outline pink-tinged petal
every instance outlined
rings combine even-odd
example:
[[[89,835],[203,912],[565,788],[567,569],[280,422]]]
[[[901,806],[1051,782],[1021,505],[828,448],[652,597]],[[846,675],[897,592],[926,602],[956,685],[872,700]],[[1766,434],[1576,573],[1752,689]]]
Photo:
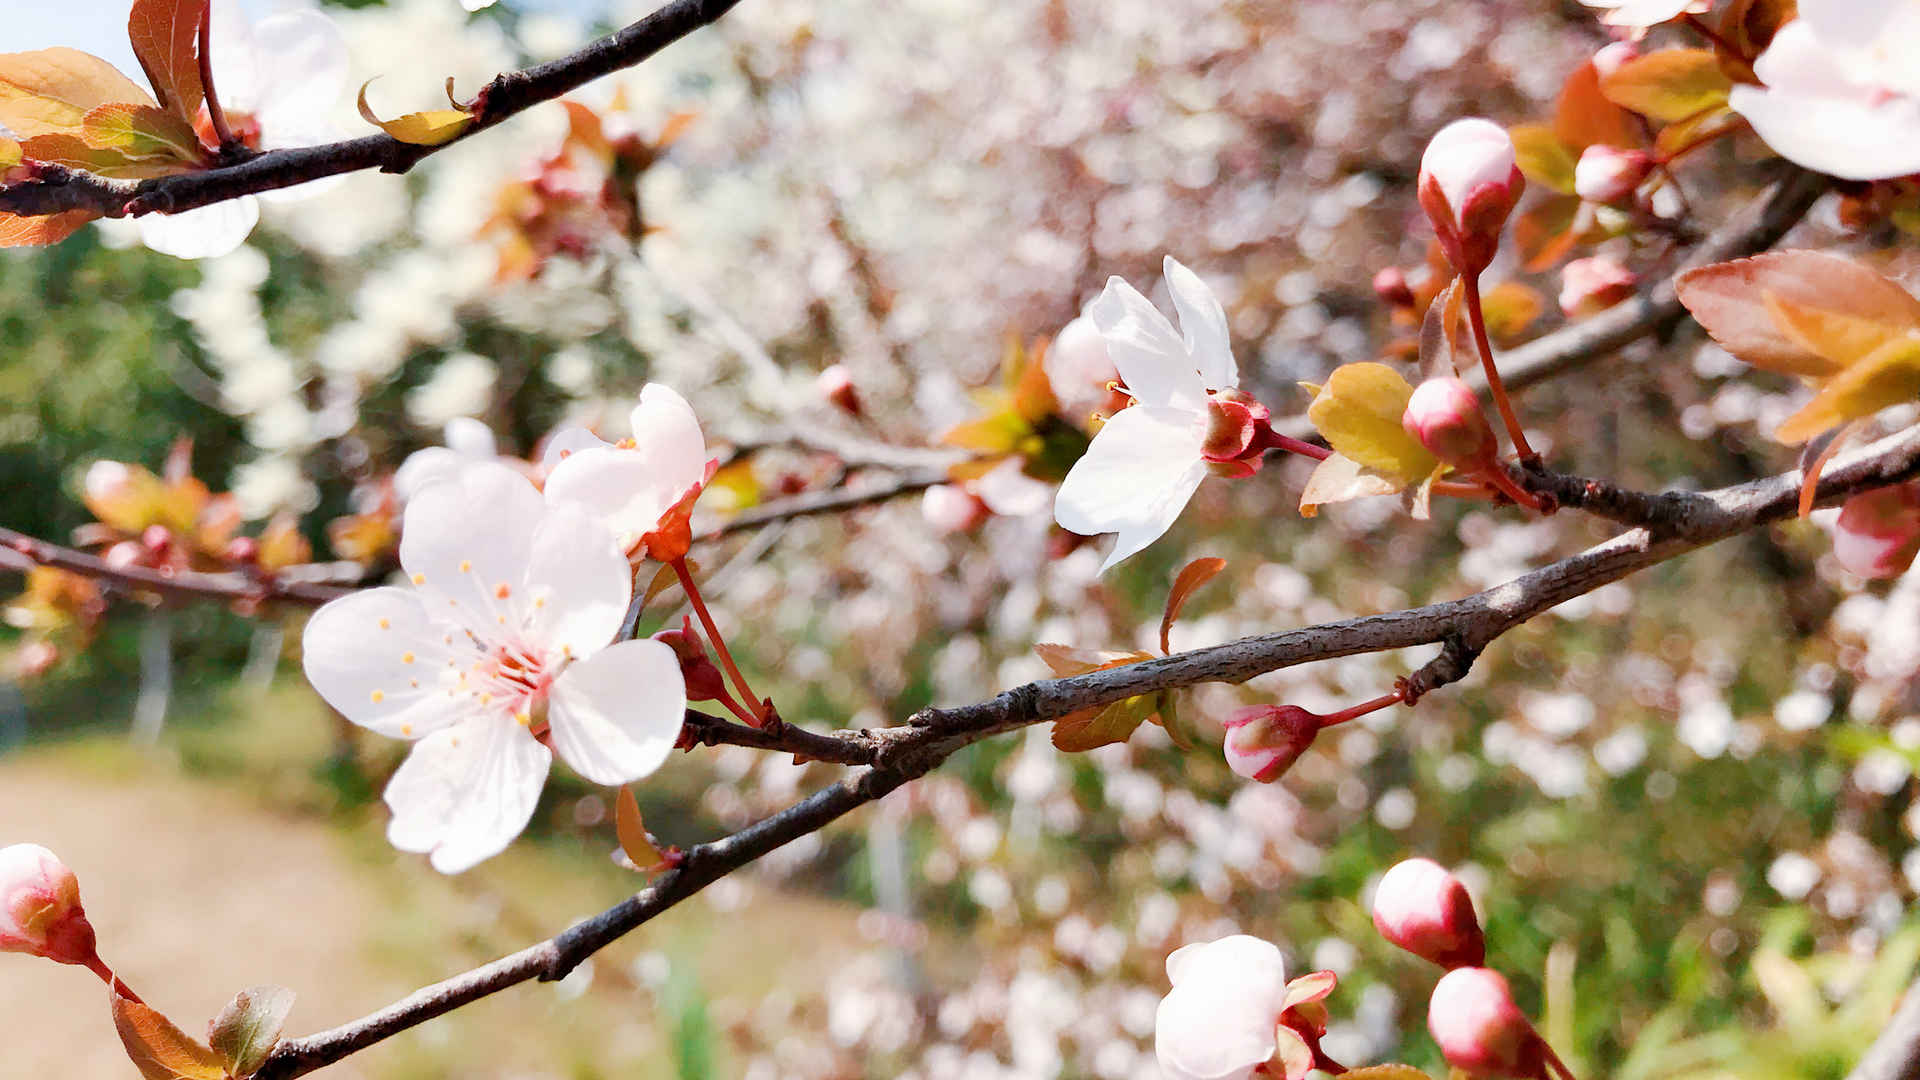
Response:
[[[549,435],[542,449],[540,466],[543,473],[549,476],[559,463],[574,454],[587,449],[610,447],[608,443],[586,428],[577,426],[557,430]]]
[[[136,219],[142,242],[151,250],[183,259],[213,258],[231,253],[244,242],[259,220],[259,201],[251,195],[175,214],[150,214]]]
[[[661,516],[685,494],[686,487],[677,487],[640,451],[608,447],[582,450],[558,462],[546,480],[545,490],[548,501],[554,504],[578,504],[599,515],[614,534],[623,551],[630,549],[642,536],[658,527]]]
[[[705,442],[695,413],[687,401],[675,391],[662,384],[650,383],[642,388],[639,400],[630,417],[636,449],[663,476],[665,484],[682,494],[704,480],[707,458]]]
[[[1198,369],[1185,344],[1166,317],[1130,285],[1117,276],[1110,278],[1101,296],[1091,305],[1089,312],[1107,344],[1109,354],[1129,393],[1144,404],[1197,410],[1204,407],[1205,386]]]
[[[1206,474],[1206,463],[1200,453],[1206,435],[1204,415],[1138,404],[1119,412],[1101,429],[1061,485],[1055,500],[1055,519],[1062,527],[1085,536],[1109,532],[1120,534],[1103,570],[1145,547],[1169,528]]]
[[[418,593],[405,588],[384,587],[351,594],[323,605],[310,619],[303,634],[303,668],[307,678],[323,699],[353,722],[389,737],[415,738],[427,735],[461,719],[470,707],[470,698],[447,694],[447,674],[472,662],[474,655],[456,654],[446,642],[448,628],[431,620]],[[465,644],[464,634],[455,636],[456,643]]]
[[[1199,277],[1169,255],[1164,258],[1163,271],[1178,314],[1186,348],[1198,368],[1206,389],[1225,389],[1238,387],[1237,364],[1231,350],[1231,342],[1225,313],[1218,299]]]
[[[1775,152],[1803,167],[1848,180],[1887,179],[1920,171],[1920,106],[1920,100],[1900,96],[1877,101],[1870,97],[1810,97],[1746,86],[1735,86],[1729,101],[1733,109],[1747,119],[1760,138]]]
[[[505,716],[489,715],[438,732],[418,742],[389,783],[383,797],[394,814],[388,830],[389,841],[404,852],[431,852],[434,869],[450,874],[460,872],[503,850],[524,828],[531,817],[550,766],[551,754],[526,729]]]
[[[1286,994],[1283,963],[1275,946],[1243,934],[1183,948],[1169,958],[1168,969],[1174,985],[1156,1013],[1155,1050],[1163,1072],[1172,1080],[1244,1080],[1276,1053],[1276,1031]]]
[[[642,639],[617,643],[589,659],[570,665],[553,684],[549,716],[551,744],[573,770],[594,783],[610,785],[626,784],[655,772],[671,752],[685,721],[686,693],[679,662],[671,647],[653,639]]]
[[[264,63],[271,65],[272,78],[262,87],[256,108],[264,130],[299,131],[323,126],[346,88],[350,57],[345,39],[335,21],[317,9],[282,12],[262,19],[252,28],[255,48]],[[214,0],[216,8],[229,0]]]
[[[1045,512],[1053,492],[1052,486],[1032,478],[1023,473],[1019,458],[1010,457],[972,482],[972,491],[992,513],[1004,516],[1021,517]]]
[[[525,477],[509,467],[494,462],[468,463],[415,495],[406,506],[399,556],[404,571],[434,596],[425,601],[445,605],[446,611],[435,611],[436,617],[455,618],[470,626],[492,625],[499,603],[495,595],[500,585],[519,586],[525,578],[533,536],[545,510],[541,495]]]
[[[517,609],[525,620],[527,636],[554,650],[570,650],[573,657],[583,659],[604,648],[618,632],[631,596],[631,572],[625,555],[606,526],[591,512],[577,505],[560,504],[550,507],[532,537],[524,581],[524,593]]]
[[[1212,941],[1187,944],[1170,954],[1165,964],[1170,982],[1177,985],[1187,981],[1234,977],[1234,972],[1257,972],[1262,983],[1269,978],[1281,989],[1281,1000],[1285,996],[1284,959],[1276,946],[1264,940],[1247,935],[1232,935]]]

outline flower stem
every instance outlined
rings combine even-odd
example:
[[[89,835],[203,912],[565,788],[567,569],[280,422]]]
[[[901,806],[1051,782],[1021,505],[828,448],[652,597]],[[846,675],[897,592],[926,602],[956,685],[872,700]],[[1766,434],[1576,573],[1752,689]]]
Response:
[[[1698,15],[1691,12],[1684,12],[1682,18],[1686,24],[1706,38],[1715,46],[1727,54],[1744,62],[1750,62],[1751,58],[1748,57],[1730,41],[1706,24]]]
[[[1332,455],[1332,450],[1267,429],[1263,431],[1265,449],[1277,449],[1302,456],[1323,461]]]
[[[1544,1039],[1540,1039],[1540,1044],[1549,1069],[1561,1080],[1576,1080],[1575,1074],[1571,1070]]]
[[[122,997],[137,1004],[145,1004],[142,998],[115,975],[102,959],[95,955],[85,966]]]
[[[1482,308],[1482,301],[1477,274],[1463,274],[1461,278],[1464,290],[1463,297],[1468,311],[1470,323],[1481,358],[1491,394],[1506,427],[1516,452],[1523,463],[1534,460],[1538,456],[1529,445],[1495,366]]]
[[[198,64],[208,116],[220,151],[225,153],[236,141],[216,92],[211,63],[209,46],[211,18],[211,4],[203,12],[198,29]]]
[[[1404,702],[1404,690],[1397,688],[1390,693],[1337,712],[1322,715],[1320,725],[1322,729]]]
[[[1495,462],[1480,474],[1491,487],[1520,505],[1528,507],[1538,513],[1545,514],[1550,512],[1549,506],[1538,496],[1519,486],[1499,463]]]
[[[673,560],[670,564],[715,649],[725,671],[748,706],[735,712],[752,727],[763,727],[766,705],[751,690],[731,655],[682,557]]]

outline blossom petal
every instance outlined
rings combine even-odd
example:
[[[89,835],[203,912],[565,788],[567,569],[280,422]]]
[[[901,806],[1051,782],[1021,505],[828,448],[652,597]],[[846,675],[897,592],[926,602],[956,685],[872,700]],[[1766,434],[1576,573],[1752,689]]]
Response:
[[[632,581],[627,558],[604,523],[582,506],[563,504],[550,507],[532,537],[524,579],[524,604],[520,607],[529,636],[554,650],[566,649],[582,660],[607,646],[621,626],[630,598]]]
[[[1920,172],[1920,141],[1911,136],[1920,129],[1920,100],[1904,97],[1889,98],[1876,103],[1866,97],[1810,97],[1747,86],[1735,86],[1730,96],[1730,106],[1748,120],[1756,133],[1774,152],[1804,167],[1847,180],[1885,179]]]
[[[577,426],[561,429],[549,435],[542,450],[540,465],[543,473],[550,475],[559,463],[577,452],[598,447],[610,447],[608,443],[586,428]]]
[[[676,490],[675,499],[705,479],[706,445],[694,411],[686,400],[674,390],[662,384],[650,383],[642,388],[639,400],[630,417],[636,448],[663,476],[668,487]]]
[[[1163,271],[1179,317],[1186,349],[1200,371],[1204,385],[1209,389],[1225,389],[1238,387],[1238,373],[1224,310],[1216,296],[1197,275],[1169,255],[1164,258]]]
[[[675,487],[667,475],[639,451],[612,447],[579,450],[555,464],[544,488],[550,504],[575,503],[599,514],[614,534],[622,550],[629,550],[642,536],[658,527],[661,516],[685,494],[685,487]]]
[[[684,723],[686,703],[684,683],[677,657],[669,646],[649,638],[617,643],[589,659],[570,665],[553,684],[549,716],[552,744],[565,762],[583,777],[597,784],[620,785],[651,774],[670,755]]]
[[[1204,408],[1205,385],[1185,344],[1166,317],[1129,284],[1117,276],[1110,278],[1101,296],[1090,306],[1089,313],[1106,341],[1108,351],[1126,387],[1137,400],[1148,405],[1192,409]]]
[[[260,89],[256,107],[263,129],[292,132],[323,126],[348,83],[349,53],[345,39],[335,21],[315,8],[283,12],[263,18],[251,28],[257,54],[272,65],[272,77]]]
[[[151,250],[183,259],[213,258],[231,253],[244,242],[259,221],[259,202],[254,196],[244,196],[175,214],[150,214],[136,219],[142,242]]]
[[[254,28],[245,14],[243,5],[232,0],[216,0],[209,7],[209,58],[217,94],[225,110],[252,113],[258,110],[270,77],[254,38]]]
[[[446,446],[425,447],[410,454],[395,471],[393,479],[394,490],[403,503],[410,500],[427,487],[456,475],[469,461],[464,455]]]
[[[495,462],[468,463],[414,495],[406,507],[399,556],[403,568],[421,585],[451,603],[446,614],[472,625],[486,625],[498,605],[494,594],[500,584],[522,584],[526,574],[533,535],[545,510],[539,491],[517,471]]]
[[[1185,946],[1169,957],[1167,965],[1173,987],[1156,1012],[1155,1052],[1166,1075],[1175,1080],[1245,1080],[1259,1064],[1271,1058],[1276,1048],[1275,1031],[1286,997],[1284,963],[1276,946],[1248,935],[1235,935],[1214,941]]]
[[[1207,472],[1201,452],[1206,430],[1204,415],[1140,404],[1119,412],[1097,433],[1088,449],[1063,481],[1055,500],[1055,518],[1065,529],[1085,535],[1118,532],[1117,544],[1103,566],[1103,571],[1146,546],[1169,528]]]
[[[351,594],[323,605],[310,619],[303,634],[303,669],[310,683],[331,706],[355,723],[389,737],[413,738],[430,734],[460,719],[468,699],[448,696],[443,679],[450,653],[444,641],[445,630],[432,621],[418,593],[406,588],[384,587]]]
[[[447,448],[467,458],[478,461],[491,460],[498,455],[497,442],[494,432],[483,421],[470,417],[455,417],[447,422],[443,430],[443,442]]]
[[[503,716],[486,716],[438,732],[417,743],[388,784],[384,798],[394,814],[388,830],[389,842],[403,851],[432,853],[431,864],[442,873],[458,873],[503,850],[523,829],[532,815],[551,763],[551,754],[524,727]]]

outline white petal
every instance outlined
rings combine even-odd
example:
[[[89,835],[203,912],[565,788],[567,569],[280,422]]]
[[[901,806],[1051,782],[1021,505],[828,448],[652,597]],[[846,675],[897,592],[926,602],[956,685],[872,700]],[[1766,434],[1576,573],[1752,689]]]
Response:
[[[443,439],[446,447],[467,458],[483,461],[491,460],[497,456],[497,443],[493,430],[482,421],[469,417],[455,417],[447,422],[444,428]]]
[[[617,643],[589,659],[570,665],[553,684],[549,717],[551,742],[565,762],[583,777],[597,784],[614,785],[629,783],[654,772],[671,752],[684,723],[686,700],[684,684],[678,660],[670,647],[650,638]]]
[[[686,492],[684,487],[677,485],[638,450],[604,447],[577,451],[556,464],[545,484],[546,498],[553,504],[570,503],[581,505],[600,516],[613,532],[623,551],[627,550],[645,534],[657,528],[660,518]]]
[[[608,528],[588,510],[574,504],[551,505],[532,536],[524,579],[525,604],[520,608],[527,620],[528,638],[555,650],[570,649],[574,657],[583,659],[606,647],[620,627],[630,599],[632,579],[627,559]]]
[[[1730,106],[1744,117],[1773,151],[1803,167],[1848,180],[1884,179],[1920,172],[1920,100],[1908,97],[1889,97],[1877,103],[1864,93],[1858,96],[1813,96],[1737,85],[1731,93]]]
[[[391,586],[351,594],[325,604],[310,618],[303,635],[303,669],[310,683],[330,705],[355,723],[390,737],[411,738],[425,736],[461,718],[471,699],[448,696],[443,678],[451,652],[445,641],[448,630],[433,621],[416,591]],[[473,658],[461,656],[462,667]],[[459,634],[456,644],[467,640]]]
[[[1278,950],[1270,943],[1243,934],[1186,946],[1169,956],[1167,966],[1174,988],[1162,1002],[1156,1016],[1156,1054],[1165,1073],[1176,1080],[1242,1080],[1275,1052],[1275,1031],[1286,993],[1284,964]]]
[[[266,86],[271,77],[256,46],[252,27],[246,17],[242,0],[212,0],[210,5],[209,52],[215,89],[224,109],[251,113],[258,109]]]
[[[972,492],[996,515],[1019,517],[1041,513],[1046,509],[1054,488],[1028,476],[1022,471],[1020,458],[1010,457],[972,482]]]
[[[1088,449],[1063,481],[1055,500],[1055,519],[1066,529],[1080,534],[1119,533],[1118,543],[1103,566],[1103,570],[1145,547],[1170,527],[1207,472],[1201,451],[1206,431],[1204,415],[1137,404],[1118,413],[1097,433]]]
[[[568,427],[552,433],[547,438],[540,461],[541,468],[544,474],[550,475],[559,462],[583,450],[611,445],[583,427]]]
[[[1198,408],[1204,405],[1205,387],[1195,363],[1169,321],[1145,297],[1119,277],[1111,277],[1101,296],[1091,305],[1089,312],[1105,339],[1111,357],[1129,392],[1146,405]]]
[[[395,472],[393,482],[395,491],[403,503],[411,499],[431,485],[454,477],[470,461],[456,451],[442,446],[422,448],[408,455]]]
[[[403,568],[421,585],[447,603],[448,610],[435,616],[461,619],[466,625],[486,625],[499,604],[494,595],[500,585],[518,586],[525,580],[533,535],[546,509],[539,493],[525,477],[503,464],[467,462],[447,477],[429,485],[410,500],[405,510],[399,556]]]
[[[676,499],[704,480],[707,460],[705,442],[694,411],[682,396],[663,384],[650,383],[642,388],[639,401],[630,416],[636,448],[664,477],[669,487],[677,488]]]
[[[552,760],[549,752],[522,726],[503,716],[484,716],[438,732],[418,742],[388,784],[384,798],[394,814],[388,830],[389,842],[405,852],[432,852],[432,866],[443,873],[458,873],[503,850],[523,829],[532,816]]]
[[[492,6],[497,0],[461,0],[462,7],[469,12],[476,12]]]
[[[263,131],[311,129],[323,123],[333,109],[347,83],[349,56],[344,36],[332,19],[315,8],[280,13],[264,18],[253,27],[254,44],[262,63],[271,66],[272,78],[263,86],[257,108]]]
[[[257,224],[259,216],[259,201],[250,195],[175,214],[150,214],[137,219],[142,242],[152,250],[183,259],[213,258],[230,253],[239,247]]]
[[[1861,49],[1871,48],[1881,36],[1892,30],[1903,10],[1911,7],[1910,0],[1808,0],[1797,14],[1809,31],[1830,47]]]
[[[1179,318],[1187,351],[1197,365],[1207,389],[1225,389],[1237,387],[1238,379],[1237,365],[1232,352],[1226,316],[1218,299],[1199,277],[1169,255],[1164,258],[1163,269]]]

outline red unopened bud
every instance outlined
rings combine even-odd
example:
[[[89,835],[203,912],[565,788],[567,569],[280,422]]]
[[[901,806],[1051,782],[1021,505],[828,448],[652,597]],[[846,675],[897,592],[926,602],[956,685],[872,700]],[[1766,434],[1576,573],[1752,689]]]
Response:
[[[1500,231],[1524,189],[1524,180],[1517,167],[1515,146],[1505,130],[1488,119],[1472,118],[1454,121],[1434,136],[1423,155],[1417,193],[1420,203],[1435,228],[1441,247],[1456,270],[1465,275],[1477,275],[1490,264],[1498,248]]]
[[[1499,973],[1480,967],[1461,967],[1446,973],[1436,986],[1431,997],[1428,1018],[1429,1029],[1449,1064],[1473,1077],[1505,1077],[1546,1080],[1547,1046],[1515,1004],[1506,980]]]
[[[1603,256],[1570,261],[1562,270],[1563,287],[1559,295],[1559,305],[1566,317],[1575,318],[1596,314],[1632,296],[1640,280],[1635,274],[1615,259]]]
[[[1224,752],[1228,764],[1237,775],[1263,783],[1271,783],[1279,779],[1312,744],[1322,725],[1323,717],[1299,707],[1289,706],[1256,706],[1237,709],[1225,722],[1226,733]]]
[[[141,542],[128,540],[113,544],[103,555],[103,561],[116,570],[148,564],[150,552]]]
[[[1389,266],[1378,271],[1372,280],[1372,288],[1381,301],[1395,308],[1410,308],[1415,306],[1416,298],[1403,271],[1397,267]]]
[[[16,844],[0,849],[0,951],[24,952],[68,964],[93,966],[99,964],[94,932],[83,911],[76,875],[53,852],[36,844]]]
[[[1485,955],[1484,935],[1465,886],[1441,865],[1423,857],[1398,862],[1381,879],[1374,894],[1372,915],[1375,926],[1385,939],[1405,950],[1448,969],[1483,964]]]
[[[141,533],[141,543],[156,560],[164,561],[174,549],[175,539],[172,531],[165,526],[154,524],[147,527]]]
[[[1498,442],[1472,390],[1458,377],[1444,376],[1426,380],[1414,390],[1403,416],[1403,428],[1439,460],[1464,472],[1480,471],[1491,465],[1498,450]]]
[[[253,537],[240,536],[230,540],[225,547],[223,554],[227,562],[242,565],[250,565],[257,561],[259,553],[259,542]]]
[[[820,372],[816,380],[816,389],[824,400],[856,418],[863,416],[863,408],[850,372],[843,364],[834,364]]]
[[[702,640],[694,629],[690,617],[684,617],[681,628],[658,631],[652,635],[653,639],[668,645],[675,653],[682,671],[688,701],[716,700],[726,694],[725,682],[721,672],[708,656]]]
[[[1635,43],[1628,41],[1615,41],[1596,51],[1591,61],[1598,75],[1604,79],[1641,55],[1640,49]]]
[[[1835,524],[1833,549],[1836,558],[1846,570],[1862,578],[1875,579],[1894,577],[1906,572],[1920,552],[1920,484],[1909,483],[1875,490],[1851,497],[1843,505]]]
[[[1575,172],[1575,191],[1583,200],[1602,205],[1613,205],[1627,201],[1652,170],[1655,160],[1645,152],[1597,144],[1587,148],[1578,161]]]

